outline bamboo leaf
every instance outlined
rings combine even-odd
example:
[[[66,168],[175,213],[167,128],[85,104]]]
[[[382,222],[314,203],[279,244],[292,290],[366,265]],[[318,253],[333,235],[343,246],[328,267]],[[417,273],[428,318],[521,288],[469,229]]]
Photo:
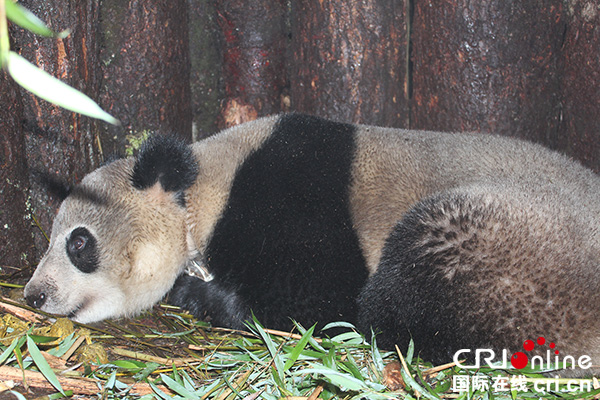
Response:
[[[65,394],[54,372],[49,365],[41,353],[34,341],[29,337],[27,337],[27,347],[31,357],[39,370],[44,376],[61,394]]]
[[[286,361],[284,365],[283,370],[285,371],[289,370],[296,361],[305,348],[309,340],[312,336],[316,325],[313,325],[310,329],[305,332],[292,351],[289,357]]]
[[[62,399],[66,397],[72,397],[73,395],[73,391],[71,390],[67,390],[64,395],[60,393],[54,393],[47,396],[47,399],[49,400]]]
[[[15,396],[17,400],[27,400],[21,393],[14,391],[10,390],[12,391],[7,392]]]
[[[185,370],[180,371],[181,380],[185,388],[189,390],[194,390],[194,382],[193,380]]]
[[[145,379],[153,372],[160,367],[160,364],[154,362],[150,362],[148,363],[147,363],[145,368],[139,371],[134,377],[136,380],[140,380],[140,381]]]
[[[329,329],[339,328],[356,329],[354,325],[350,323],[341,321],[337,321],[339,322],[332,322],[325,325],[325,326],[320,330],[325,331]]]
[[[318,343],[314,338],[315,337],[309,337],[309,342],[314,349],[322,353],[326,353],[328,351]],[[299,332],[302,334],[306,333],[306,329],[301,325],[295,322],[294,323]]]
[[[112,362],[112,364],[118,367],[123,369],[137,371],[142,369],[146,367],[144,363],[136,361],[130,360],[116,360]]]
[[[30,11],[24,7],[10,0],[6,0],[5,6],[6,8],[6,13],[9,20],[23,28],[28,30],[36,34],[47,37],[58,37],[63,38],[67,36],[70,32],[67,30],[57,33],[48,28],[46,24]]]
[[[85,115],[103,120],[114,125],[118,125],[119,121],[104,111],[89,97],[38,68],[16,53],[11,51],[8,55],[7,62],[7,69],[12,78],[23,87],[41,98],[69,110]]]
[[[108,389],[113,390],[115,386],[116,382],[116,371],[113,371],[107,380],[107,381],[105,384],[105,388]]]
[[[276,346],[270,335],[265,332],[263,327],[253,315],[254,329],[258,332],[266,346],[272,358],[275,365],[275,368],[279,376],[278,376],[281,381],[283,381],[284,365],[281,359],[281,356],[277,350]]]
[[[149,382],[150,387],[151,387],[158,397],[159,397],[164,400],[171,400],[172,398],[172,397],[166,394],[161,390],[155,384],[151,382]]]
[[[414,379],[414,378],[403,369],[401,369],[400,372],[404,382],[418,393],[424,397],[430,400],[440,400],[440,397],[433,393],[420,386]]]
[[[297,371],[293,375],[308,374],[317,374],[322,375],[329,381],[333,384],[339,387],[344,389],[356,391],[363,390],[368,390],[368,386],[363,382],[347,374],[325,368],[308,368]]]
[[[22,346],[23,342],[23,337],[18,337],[13,340],[11,344],[0,356],[0,365],[4,363],[11,354],[12,354],[16,347],[18,347]]]
[[[52,337],[36,335],[27,335],[37,344],[42,344],[52,342],[57,340],[58,339],[60,338],[56,337]]]
[[[414,343],[412,339],[410,339],[408,347],[405,358],[405,360],[408,364],[412,363],[414,354]]]
[[[347,360],[345,361],[341,361],[338,365],[343,369],[349,373],[354,377],[362,381],[365,381],[365,379],[362,375],[360,369],[356,363],[351,353],[347,353]]]
[[[172,390],[178,394],[188,399],[201,399],[198,395],[190,391],[183,385],[171,378],[166,375],[161,374],[161,378],[164,384]]]
[[[20,368],[23,369],[24,367],[23,357],[21,349],[21,346],[17,346],[14,350],[14,355],[15,353],[16,360]]]
[[[75,342],[76,342],[77,338],[75,338],[75,333],[71,333],[70,335],[65,338],[60,342],[59,346],[46,351],[50,354],[56,357],[62,357],[72,346]]]
[[[345,332],[335,336],[331,339],[331,341],[339,343],[361,345],[364,341],[363,337],[359,334],[356,332],[352,331],[350,332]]]
[[[377,346],[376,340],[376,336],[372,330],[371,331],[371,349],[372,359],[375,366],[378,371],[382,371],[385,367],[384,363],[383,358]]]
[[[8,34],[8,25],[6,15],[6,6],[4,0],[0,0],[0,67],[2,67],[6,64],[10,49],[10,44]]]

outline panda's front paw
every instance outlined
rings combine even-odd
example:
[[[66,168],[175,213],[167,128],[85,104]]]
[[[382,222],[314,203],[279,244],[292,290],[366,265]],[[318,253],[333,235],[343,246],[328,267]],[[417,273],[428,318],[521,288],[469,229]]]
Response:
[[[208,316],[214,326],[224,327],[241,330],[245,328],[245,321],[251,320],[251,315],[250,311],[235,289],[225,287],[217,280],[212,280],[206,283],[203,279],[183,273],[177,279],[168,296],[169,303],[180,307],[188,311],[198,319],[206,319]]]
[[[205,292],[207,283],[201,279],[184,273],[178,277],[168,295],[168,303],[182,308],[190,312],[191,314],[200,319],[204,319],[207,315],[207,311],[200,294]]]

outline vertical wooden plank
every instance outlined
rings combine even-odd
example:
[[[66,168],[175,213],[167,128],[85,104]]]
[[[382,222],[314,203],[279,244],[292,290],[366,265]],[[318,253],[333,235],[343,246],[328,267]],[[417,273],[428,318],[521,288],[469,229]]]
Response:
[[[198,140],[218,131],[217,121],[220,116],[221,106],[225,101],[223,82],[223,41],[217,15],[215,1],[188,0],[190,16],[189,29],[190,65],[191,109],[193,124],[192,130],[193,140]]]
[[[99,27],[102,37],[101,65],[103,74],[102,101],[104,108],[122,122],[123,127],[107,127],[102,134],[103,149],[105,154],[121,154],[128,143],[126,135],[140,136],[149,132],[176,133],[187,140],[191,139],[191,115],[189,79],[188,10],[186,0],[143,0],[139,1],[105,0],[102,4],[102,10]]]
[[[219,124],[222,128],[255,119],[260,116],[276,113],[286,108],[282,106],[283,90],[286,82],[285,57],[286,40],[285,19],[286,4],[284,0],[262,0],[243,2],[236,0],[217,0],[216,5],[217,19],[222,32],[223,54],[223,74],[225,98]]]
[[[407,94],[406,24],[405,1],[369,0],[360,2],[340,0],[301,0],[292,2],[291,22],[292,34],[290,68],[290,81],[292,106],[295,110],[341,120],[391,126],[406,125],[408,114],[406,98]]]
[[[597,172],[600,172],[600,19],[600,9],[597,1],[583,1],[579,2],[569,2],[567,8],[568,27],[563,49],[564,57],[564,71],[562,75],[562,95],[564,107],[562,117],[564,130],[559,138],[559,148],[563,150]]]
[[[556,146],[560,111],[560,54],[565,26],[563,3],[558,0],[528,0],[510,1],[498,0],[479,2],[464,0],[437,1],[429,0],[415,2],[412,37],[413,43],[413,83],[412,126],[416,128],[442,130],[464,130],[487,131],[526,138]]]
[[[0,125],[0,267],[9,266],[19,268],[35,263],[38,254],[35,250],[30,221],[29,209],[27,205],[29,185],[25,151],[25,142],[22,127],[23,109],[19,92],[16,86],[4,72],[0,71]]]
[[[62,109],[47,102],[24,90],[20,90],[23,104],[23,127],[29,171],[33,176],[31,180],[31,206],[44,231],[49,234],[52,220],[59,203],[49,195],[36,177],[39,172],[55,174],[71,182],[78,181],[89,171],[98,165],[96,141],[97,123],[89,118]],[[97,46],[95,33],[98,19],[99,0],[90,0],[75,2],[64,0],[49,0],[41,2],[30,0],[23,1],[23,5],[32,11],[56,31],[71,29],[71,34],[63,39],[41,38],[14,26],[11,32],[15,50],[42,69],[88,95],[94,99],[98,99],[99,75],[98,61],[95,50]],[[47,240],[35,230],[36,234],[36,246],[40,249],[47,248]]]

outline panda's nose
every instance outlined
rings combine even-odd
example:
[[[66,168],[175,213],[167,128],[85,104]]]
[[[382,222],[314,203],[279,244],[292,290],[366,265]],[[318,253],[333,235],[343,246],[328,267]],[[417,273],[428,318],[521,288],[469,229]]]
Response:
[[[46,294],[43,292],[36,292],[34,293],[28,293],[26,297],[27,304],[28,303],[31,307],[38,308],[42,307],[46,300]]]

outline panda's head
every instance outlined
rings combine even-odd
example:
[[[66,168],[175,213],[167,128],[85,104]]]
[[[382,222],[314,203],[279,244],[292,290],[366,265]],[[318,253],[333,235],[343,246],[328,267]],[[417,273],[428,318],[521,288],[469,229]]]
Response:
[[[80,323],[89,323],[107,318],[132,315],[157,303],[172,286],[188,258],[187,231],[185,220],[185,191],[197,178],[197,163],[189,146],[162,136],[155,136],[144,145],[138,157],[115,161],[90,173],[65,198],[54,221],[49,248],[25,289],[25,296],[29,304],[46,312],[65,315]]]

